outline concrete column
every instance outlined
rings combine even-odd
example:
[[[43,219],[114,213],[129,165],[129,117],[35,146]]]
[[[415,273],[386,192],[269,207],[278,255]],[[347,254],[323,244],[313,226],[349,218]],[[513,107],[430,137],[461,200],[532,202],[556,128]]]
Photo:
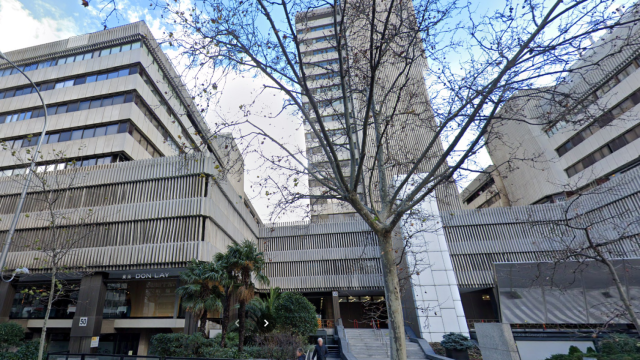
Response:
[[[8,283],[0,280],[0,323],[8,322],[13,301],[15,294],[15,288],[12,283]]]
[[[98,348],[90,348],[91,337],[99,336],[102,328],[103,312],[104,303],[106,295],[106,286],[104,283],[105,274],[94,274],[93,275],[82,277],[79,293],[77,306],[75,315],[73,319],[70,337],[69,349],[71,353],[94,353]]]
[[[338,292],[333,290],[332,295],[333,317],[336,325],[339,323],[338,320],[341,316],[340,314],[339,299]]]

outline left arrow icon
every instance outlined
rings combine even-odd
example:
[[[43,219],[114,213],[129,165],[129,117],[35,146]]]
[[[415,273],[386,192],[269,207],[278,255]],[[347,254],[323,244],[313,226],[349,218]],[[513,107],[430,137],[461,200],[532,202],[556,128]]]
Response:
[[[239,320],[235,320],[237,321],[235,322],[236,326],[239,326]]]

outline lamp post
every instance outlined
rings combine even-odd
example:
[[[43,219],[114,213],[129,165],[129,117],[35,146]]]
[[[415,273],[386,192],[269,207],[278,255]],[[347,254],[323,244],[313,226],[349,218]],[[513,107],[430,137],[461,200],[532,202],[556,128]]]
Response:
[[[18,204],[11,222],[2,251],[0,255],[0,274],[4,271],[6,260],[11,243],[24,202],[30,185],[32,174],[35,169],[35,163],[45,136],[48,120],[47,108],[39,90],[30,78],[17,66],[11,61],[0,51],[0,60],[4,60],[20,72],[29,82],[35,89],[42,103],[44,110],[44,123],[42,131],[35,150],[31,157],[31,162]]]

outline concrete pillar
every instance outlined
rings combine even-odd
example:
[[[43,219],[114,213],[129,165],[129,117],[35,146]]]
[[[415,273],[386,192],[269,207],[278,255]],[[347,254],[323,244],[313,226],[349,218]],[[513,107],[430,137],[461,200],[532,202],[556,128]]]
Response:
[[[488,360],[520,360],[520,358],[514,338],[509,324],[497,323],[477,323],[475,326],[476,333],[483,359]]]
[[[15,288],[12,283],[8,283],[0,280],[0,323],[8,322],[13,301],[15,294]]]
[[[340,322],[337,320],[341,318],[340,312],[339,299],[338,292],[336,291],[332,291],[332,297],[333,317],[336,325]]]
[[[106,286],[104,282],[104,273],[82,277],[75,315],[73,319],[70,337],[69,349],[71,353],[94,353],[98,348],[90,348],[91,338],[100,335],[102,326],[104,301],[106,296]]]

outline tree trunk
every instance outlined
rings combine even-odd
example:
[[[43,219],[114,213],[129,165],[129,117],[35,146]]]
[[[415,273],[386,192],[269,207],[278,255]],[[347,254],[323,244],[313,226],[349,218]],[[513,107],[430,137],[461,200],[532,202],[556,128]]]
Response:
[[[50,314],[51,309],[54,296],[56,277],[56,269],[54,266],[52,270],[50,290],[48,297],[47,307],[44,319],[43,324],[40,341],[38,356],[38,360],[42,360],[43,358],[46,341],[46,337],[47,325]]]
[[[206,309],[204,309],[200,318],[199,332],[203,334],[205,338],[207,337],[206,334],[206,328],[208,313]]]
[[[238,315],[239,319],[239,338],[238,351],[240,354],[243,350],[243,346],[245,333],[245,319],[246,303],[242,298],[239,302],[239,311]]]
[[[640,331],[640,323],[631,305],[628,297],[613,265],[606,256],[601,250],[593,241],[590,234],[588,229],[586,229],[585,232],[587,240],[590,246],[596,253],[600,259],[600,262],[604,264],[608,269],[617,289],[626,311],[637,331]]]
[[[222,339],[221,342],[221,346],[222,348],[226,347],[226,337],[228,325],[229,325],[230,311],[231,300],[230,295],[230,289],[225,290],[225,302],[223,307],[222,330],[221,335]]]
[[[640,323],[631,305],[628,297],[624,288],[612,263],[606,258],[602,257],[602,261],[607,267],[612,277],[617,289],[626,311],[630,318],[636,329],[636,330],[640,331]]]
[[[406,360],[406,341],[404,327],[404,323],[400,293],[400,288],[395,252],[392,245],[392,233],[378,234],[380,245],[383,275],[385,287],[385,291],[391,338],[390,358],[393,360]]]

